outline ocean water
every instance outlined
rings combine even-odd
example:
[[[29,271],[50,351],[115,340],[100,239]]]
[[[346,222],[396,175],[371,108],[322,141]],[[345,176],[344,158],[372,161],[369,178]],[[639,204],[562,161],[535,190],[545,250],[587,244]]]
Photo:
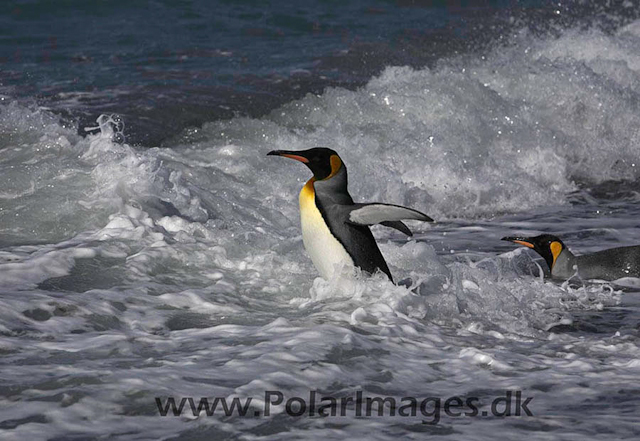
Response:
[[[555,283],[543,278],[545,263],[533,252],[499,240],[506,235],[556,233],[576,254],[640,243],[640,4],[627,2],[488,2],[459,5],[379,2],[375,4],[322,2],[260,6],[252,2],[108,3],[13,1],[0,21],[7,30],[1,43],[0,166],[0,433],[1,439],[246,440],[317,439],[496,439],[636,439],[640,434],[640,281]],[[302,245],[296,196],[310,173],[299,163],[265,156],[271,149],[303,149],[325,145],[338,151],[349,169],[351,193],[356,201],[378,201],[412,206],[438,220],[435,224],[410,223],[412,239],[380,226],[372,228],[394,276],[409,286],[396,286],[380,275],[344,274],[332,280],[320,280]],[[417,411],[416,415],[358,415],[352,402],[343,416],[293,415],[285,400],[313,393],[325,397],[440,398],[476,399],[479,415],[454,416]],[[162,416],[155,401],[169,398],[252,399],[247,415],[199,412]],[[517,392],[528,398],[531,415],[492,416],[492,400]],[[282,393],[283,401],[264,416],[266,391]]]

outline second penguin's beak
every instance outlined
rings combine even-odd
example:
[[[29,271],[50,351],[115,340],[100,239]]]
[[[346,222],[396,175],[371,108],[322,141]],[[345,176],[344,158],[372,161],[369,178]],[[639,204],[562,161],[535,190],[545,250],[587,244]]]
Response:
[[[524,246],[530,248],[534,249],[534,244],[531,243],[528,239],[529,238],[519,237],[504,237],[500,240],[510,241]]]
[[[266,154],[269,156],[281,156],[296,160],[305,163],[309,163],[309,159],[299,154],[299,152],[282,150],[275,150],[268,153]]]

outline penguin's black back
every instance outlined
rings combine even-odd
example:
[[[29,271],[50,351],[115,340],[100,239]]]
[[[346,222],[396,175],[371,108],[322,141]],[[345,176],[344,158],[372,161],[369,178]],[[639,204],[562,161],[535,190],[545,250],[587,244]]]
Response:
[[[635,277],[640,278],[640,246],[629,246],[600,251],[592,254],[577,256],[577,263],[581,277],[586,278],[613,280],[625,277]]]

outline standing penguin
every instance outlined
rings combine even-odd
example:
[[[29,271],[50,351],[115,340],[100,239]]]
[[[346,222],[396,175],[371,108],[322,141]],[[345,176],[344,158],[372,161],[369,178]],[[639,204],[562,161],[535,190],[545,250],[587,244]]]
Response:
[[[299,198],[303,243],[320,275],[326,279],[331,278],[337,265],[345,264],[358,267],[371,274],[378,270],[383,272],[393,281],[392,276],[369,228],[370,225],[379,224],[396,229],[410,236],[411,232],[401,220],[409,219],[432,222],[431,218],[421,212],[401,206],[380,203],[358,204],[354,203],[347,189],[347,170],[339,155],[332,149],[319,147],[301,151],[290,151],[278,150],[269,152],[268,155],[282,156],[302,162],[312,171],[313,176],[301,190]]]
[[[501,239],[525,246],[534,250],[544,258],[550,269],[552,277],[566,280],[577,274],[581,279],[589,279],[614,280],[626,277],[640,278],[640,246],[629,246],[609,249],[586,255],[575,256],[558,237],[546,234],[533,237],[505,237]]]

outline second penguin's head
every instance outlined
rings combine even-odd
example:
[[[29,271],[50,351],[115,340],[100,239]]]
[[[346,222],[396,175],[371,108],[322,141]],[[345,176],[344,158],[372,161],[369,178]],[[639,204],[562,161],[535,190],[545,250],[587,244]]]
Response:
[[[544,234],[534,237],[503,237],[502,240],[510,241],[527,247],[532,249],[542,256],[548,265],[551,272],[553,272],[553,268],[558,257],[566,248],[562,241],[556,236],[548,234]]]

